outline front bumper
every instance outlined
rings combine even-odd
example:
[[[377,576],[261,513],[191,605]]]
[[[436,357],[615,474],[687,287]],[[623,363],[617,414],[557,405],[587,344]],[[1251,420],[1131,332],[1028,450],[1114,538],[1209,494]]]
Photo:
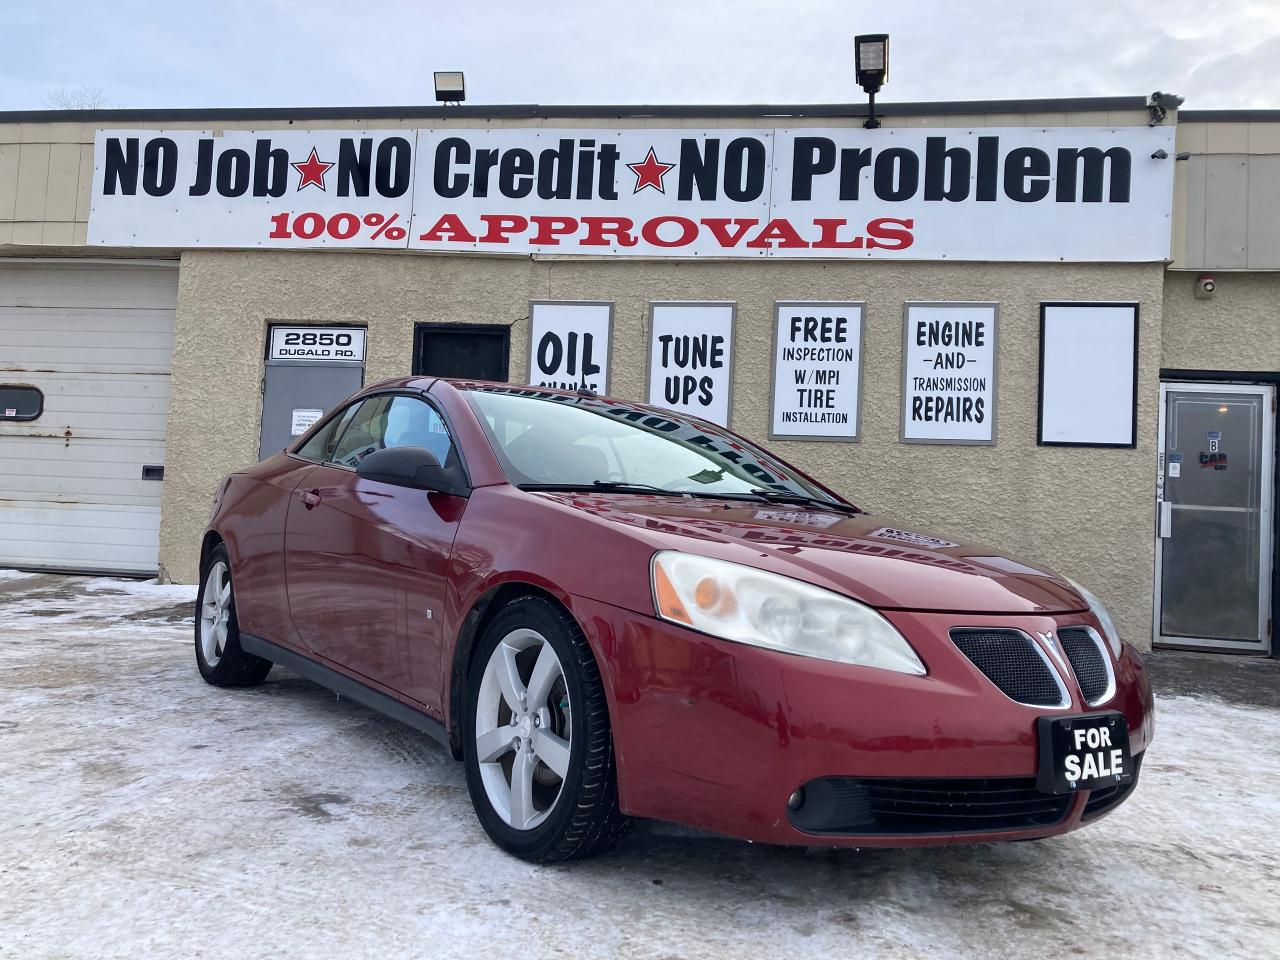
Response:
[[[1082,623],[1097,626],[1087,614],[1024,616],[885,612],[927,663],[928,675],[919,677],[794,656],[724,641],[596,601],[574,598],[575,612],[595,650],[605,681],[618,760],[620,803],[625,812],[761,842],[830,846],[904,846],[1033,838],[1066,832],[1085,822],[1089,791],[1069,796],[1060,820],[1021,828],[901,834],[811,833],[796,827],[788,814],[787,799],[799,788],[821,778],[1000,778],[1035,779],[1037,772],[1036,718],[1045,714],[1119,710],[1128,718],[1130,755],[1143,754],[1152,737],[1153,701],[1140,656],[1128,646],[1116,667],[1114,697],[1093,707],[1083,703],[1073,682],[1068,684],[1073,702],[1058,712],[1010,701],[949,642],[952,627],[1005,627],[1044,632]],[[1087,817],[1091,820],[1117,805],[1100,796]]]

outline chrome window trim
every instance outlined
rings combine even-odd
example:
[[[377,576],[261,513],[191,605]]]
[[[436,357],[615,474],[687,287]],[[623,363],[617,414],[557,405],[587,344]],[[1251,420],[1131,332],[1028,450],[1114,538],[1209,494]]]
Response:
[[[1061,644],[1061,629],[1083,630],[1087,633],[1099,650],[1107,671],[1107,685],[1103,693],[1095,699],[1084,701],[1087,705],[1092,707],[1101,705],[1108,702],[1116,696],[1117,684],[1113,660],[1108,643],[1104,640],[1096,629],[1085,623],[1063,625],[1056,629],[1059,644]],[[1079,678],[1075,674],[1075,668],[1072,664],[1071,671],[1078,690],[1080,688]],[[1070,659],[1063,646],[1063,654],[1070,663]]]

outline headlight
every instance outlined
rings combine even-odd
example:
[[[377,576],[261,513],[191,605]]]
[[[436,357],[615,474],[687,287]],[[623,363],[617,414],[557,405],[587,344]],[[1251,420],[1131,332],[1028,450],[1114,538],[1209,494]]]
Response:
[[[659,617],[727,640],[805,656],[920,675],[927,671],[912,648],[888,621],[871,608],[821,588],[744,565],[673,551],[656,553],[651,572],[655,604]]]
[[[1113,654],[1118,660],[1121,656],[1122,648],[1120,636],[1108,611],[1102,602],[1092,593],[1073,580],[1065,578],[1084,599],[1088,604],[1091,611],[1102,624],[1104,636]]]

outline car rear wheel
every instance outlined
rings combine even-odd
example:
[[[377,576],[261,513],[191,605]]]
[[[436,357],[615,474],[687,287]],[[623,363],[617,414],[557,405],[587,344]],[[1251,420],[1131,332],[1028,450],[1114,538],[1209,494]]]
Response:
[[[476,812],[487,833],[500,847],[525,860],[545,862],[582,858],[609,848],[621,835],[628,821],[618,811],[616,772],[607,708],[599,671],[583,633],[567,611],[545,598],[525,597],[504,608],[485,631],[473,659],[467,691],[464,745],[468,786]]]
[[[219,545],[211,553],[206,563],[196,601],[195,646],[197,664],[203,678],[213,686],[252,686],[263,681],[272,667],[272,662],[242,651],[239,641],[239,632],[229,560],[225,547]]]

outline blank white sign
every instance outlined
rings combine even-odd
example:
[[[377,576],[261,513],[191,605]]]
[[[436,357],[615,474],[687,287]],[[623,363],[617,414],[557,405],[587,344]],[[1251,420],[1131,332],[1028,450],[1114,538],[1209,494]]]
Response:
[[[1047,304],[1042,304],[1040,443],[1130,447],[1135,445],[1134,422],[1136,395],[1135,369],[1138,304]]]

